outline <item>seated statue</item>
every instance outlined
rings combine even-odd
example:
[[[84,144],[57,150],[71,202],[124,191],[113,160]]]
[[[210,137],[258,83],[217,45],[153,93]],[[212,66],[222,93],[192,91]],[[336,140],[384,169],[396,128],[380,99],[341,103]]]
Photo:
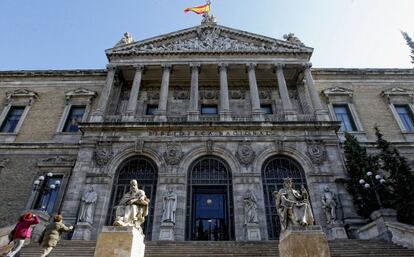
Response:
[[[314,220],[311,208],[309,201],[309,197],[308,193],[303,185],[300,192],[294,189],[293,188],[293,184],[290,178],[284,179],[283,188],[278,191],[273,192],[275,200],[276,207],[280,220],[282,231],[286,230],[290,225],[294,225],[307,226],[314,224]]]
[[[135,180],[131,180],[130,185],[130,191],[124,194],[118,205],[116,209],[116,217],[113,226],[132,226],[136,228],[141,230],[141,224],[145,222],[145,218],[148,214],[148,207],[150,200],[146,196],[144,191],[138,188],[138,182]]]

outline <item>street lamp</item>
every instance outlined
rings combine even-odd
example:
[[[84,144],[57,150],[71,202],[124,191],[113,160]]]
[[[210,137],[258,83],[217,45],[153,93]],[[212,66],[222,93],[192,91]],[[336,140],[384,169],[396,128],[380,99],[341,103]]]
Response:
[[[40,204],[42,205],[40,209],[43,211],[47,211],[51,198],[53,192],[58,190],[61,184],[60,180],[56,180],[53,184],[47,185],[47,181],[52,178],[54,174],[52,172],[48,172],[46,175],[47,179],[44,178],[46,177],[42,175],[38,177],[39,178],[35,180],[33,184],[33,190],[37,197],[41,192],[41,196],[42,198],[40,200],[42,201]],[[43,200],[43,196],[47,198],[46,205],[43,205]]]
[[[360,179],[359,182],[365,189],[368,189],[372,187],[373,190],[375,194],[377,202],[381,210],[383,207],[378,191],[378,187],[386,182],[386,181],[382,176],[377,174],[377,175],[374,176],[373,172],[370,171],[366,173],[370,181],[365,181],[364,179]]]

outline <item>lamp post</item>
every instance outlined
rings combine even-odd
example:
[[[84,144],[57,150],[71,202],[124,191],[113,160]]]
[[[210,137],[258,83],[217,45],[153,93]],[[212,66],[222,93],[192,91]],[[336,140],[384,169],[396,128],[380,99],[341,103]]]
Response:
[[[39,176],[39,178],[34,181],[33,186],[33,190],[35,193],[35,199],[38,198],[38,197],[41,192],[41,196],[43,199],[43,196],[47,197],[46,205],[43,205],[44,202],[42,198],[41,201],[42,199],[40,210],[45,211],[48,209],[51,197],[53,192],[58,190],[58,187],[59,189],[61,183],[60,180],[56,180],[53,184],[48,185],[47,181],[52,178],[54,174],[50,172],[46,174],[46,178],[44,175]],[[36,206],[33,207],[36,208]]]
[[[380,196],[378,192],[378,187],[386,182],[386,180],[380,175],[376,175],[372,172],[370,171],[366,173],[370,181],[365,181],[365,180],[361,178],[359,181],[359,182],[365,189],[369,189],[372,188],[375,194],[378,205],[379,205],[380,209],[383,209],[383,206],[381,201]]]

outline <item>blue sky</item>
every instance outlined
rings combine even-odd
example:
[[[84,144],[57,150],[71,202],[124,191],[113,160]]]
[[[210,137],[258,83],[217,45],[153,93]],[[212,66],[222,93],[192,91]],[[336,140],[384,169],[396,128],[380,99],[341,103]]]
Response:
[[[103,50],[113,46],[126,31],[131,32],[135,39],[139,40],[200,24],[201,17],[192,13],[184,14],[183,8],[203,4],[205,0],[39,0],[0,0],[0,70],[47,69],[103,68],[108,63]],[[314,67],[379,68],[410,68],[414,66],[410,63],[409,50],[400,33],[400,29],[407,31],[414,39],[414,0],[212,0],[213,13],[217,18],[219,24],[280,39],[288,32],[293,32],[307,45],[315,48],[312,60]]]

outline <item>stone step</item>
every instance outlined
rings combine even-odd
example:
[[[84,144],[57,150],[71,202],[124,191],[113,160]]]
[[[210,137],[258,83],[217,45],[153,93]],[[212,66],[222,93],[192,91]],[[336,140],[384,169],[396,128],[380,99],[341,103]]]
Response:
[[[218,242],[170,242],[152,241],[146,243],[146,252],[145,257],[254,257],[278,257],[278,250],[277,241],[243,242],[236,241]],[[369,240],[339,240],[330,242],[332,257],[414,257],[414,250],[410,250],[388,242]],[[49,257],[93,257],[96,241],[70,241],[62,240]],[[20,257],[39,257],[42,250],[37,244],[31,244],[23,249]]]

